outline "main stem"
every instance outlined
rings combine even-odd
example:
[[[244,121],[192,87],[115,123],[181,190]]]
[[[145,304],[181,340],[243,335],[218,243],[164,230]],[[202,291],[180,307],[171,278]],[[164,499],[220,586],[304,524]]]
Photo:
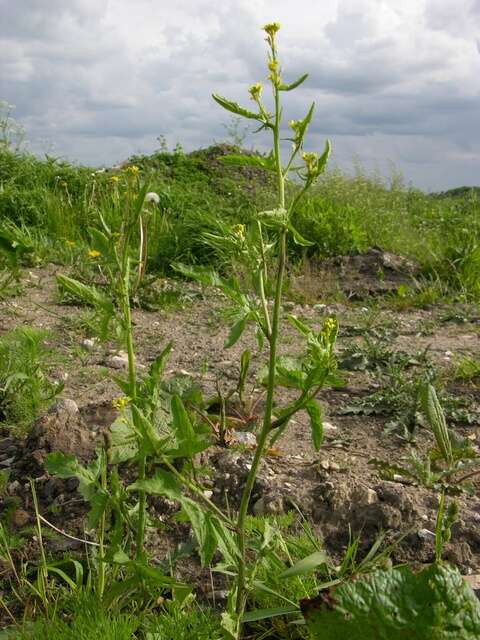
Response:
[[[126,335],[126,342],[128,358],[128,376],[132,403],[135,403],[137,394],[135,355],[129,289],[129,259],[128,255],[129,243],[129,234],[125,234],[122,259],[121,280],[122,302]],[[139,510],[136,540],[136,556],[137,560],[141,559],[143,552],[145,532],[146,512],[146,492],[141,489],[138,493]],[[138,474],[138,480],[143,481],[146,476],[146,458],[145,454],[141,453],[141,447],[139,447]]]
[[[257,445],[252,464],[242,496],[237,523],[238,532],[237,537],[239,552],[236,606],[236,612],[239,619],[238,625],[240,630],[241,624],[240,619],[244,612],[247,598],[246,575],[246,545],[245,524],[252,491],[271,427],[274,398],[277,342],[279,328],[282,292],[286,258],[286,229],[282,229],[279,238],[279,250],[274,303],[271,330],[269,338],[269,368],[265,409],[262,429],[257,439]],[[280,146],[280,106],[279,91],[276,85],[274,90],[275,106],[274,149],[278,181],[278,205],[281,210],[285,208],[284,178],[281,165]]]

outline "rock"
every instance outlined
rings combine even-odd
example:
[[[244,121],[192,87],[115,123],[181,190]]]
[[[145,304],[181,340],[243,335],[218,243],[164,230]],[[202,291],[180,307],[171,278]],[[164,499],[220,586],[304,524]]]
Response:
[[[87,338],[83,340],[82,339],[81,345],[85,350],[92,351],[94,350],[96,345],[96,341],[93,339]]]
[[[60,400],[48,410],[48,414],[54,415],[58,415],[64,413],[73,416],[79,413],[79,409],[77,403],[71,399],[65,398]]]
[[[26,441],[24,451],[20,462],[23,470],[28,473],[32,472],[31,466],[33,465],[36,475],[42,466],[49,452],[61,452],[65,454],[71,454],[83,460],[89,460],[94,454],[95,444],[92,440],[91,431],[83,419],[75,402],[69,399],[63,399],[58,402],[43,416],[34,423],[31,432]]]
[[[7,438],[9,437],[1,439],[0,442],[0,453],[5,452],[10,452],[11,448],[15,446],[15,440],[12,438]]]
[[[323,424],[323,429],[324,433],[333,433],[337,431],[338,429],[338,427],[330,423],[331,422],[324,421]]]
[[[115,369],[128,369],[128,355],[124,352],[121,351],[116,354],[108,356],[105,363],[108,367]]]
[[[17,480],[15,480],[7,485],[7,493],[11,496],[15,495],[19,490],[21,486],[20,482]]]
[[[375,490],[364,486],[358,486],[353,492],[352,496],[353,504],[362,505],[370,505],[374,504],[378,502],[378,496]]]
[[[257,443],[257,440],[255,436],[252,432],[242,431],[237,431],[232,434],[232,440],[234,443],[244,445],[250,447],[256,447]]]
[[[273,515],[279,515],[284,513],[284,509],[283,498],[277,495],[268,496],[263,496],[254,503],[253,507],[253,511],[254,515],[258,516]]]
[[[13,526],[17,528],[21,528],[28,524],[30,520],[30,515],[24,510],[18,507],[15,511],[12,517],[12,522]]]
[[[435,538],[435,533],[434,533],[424,527],[417,532],[418,537],[423,540],[434,540]]]
[[[311,308],[315,311],[320,313],[324,313],[326,311],[327,307],[327,305],[325,304],[316,304]]]
[[[11,467],[15,460],[15,456],[7,458],[0,460],[0,467],[3,468],[7,468]]]

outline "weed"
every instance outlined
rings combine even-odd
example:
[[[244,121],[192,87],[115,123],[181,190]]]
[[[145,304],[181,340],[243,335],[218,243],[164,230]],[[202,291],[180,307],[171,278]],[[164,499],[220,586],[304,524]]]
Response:
[[[53,398],[62,391],[63,385],[59,383],[50,382],[46,373],[51,359],[46,355],[50,353],[45,344],[48,333],[31,327],[20,327],[5,335],[0,340],[0,412],[1,418],[4,423],[21,427],[28,427]]]

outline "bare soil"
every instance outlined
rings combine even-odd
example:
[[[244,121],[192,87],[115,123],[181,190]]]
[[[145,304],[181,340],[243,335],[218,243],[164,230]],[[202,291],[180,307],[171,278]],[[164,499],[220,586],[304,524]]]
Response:
[[[401,534],[405,536],[393,554],[394,561],[429,562],[434,558],[434,533],[439,493],[407,482],[384,480],[368,461],[375,457],[398,464],[411,446],[397,435],[385,432],[385,425],[393,416],[344,414],[345,407],[379,389],[376,373],[369,368],[344,373],[345,387],[325,390],[319,395],[326,424],[324,445],[318,454],[312,448],[308,416],[299,413],[279,442],[264,460],[252,501],[252,511],[259,514],[279,514],[295,506],[309,519],[334,557],[340,558],[351,535],[359,535],[365,549],[381,531],[388,531],[388,541]],[[60,304],[55,283],[55,265],[26,273],[23,295],[0,302],[0,332],[5,332],[21,324],[50,330],[51,364],[49,375],[64,382],[63,401],[38,420],[27,437],[20,438],[5,429],[0,434],[0,464],[11,471],[6,495],[0,499],[0,510],[16,500],[12,523],[20,530],[33,524],[34,518],[27,477],[36,477],[44,515],[70,534],[82,534],[85,505],[76,492],[76,482],[50,478],[42,467],[46,454],[57,449],[88,460],[116,413],[111,400],[121,394],[110,376],[120,373],[111,367],[114,342],[87,349],[82,344],[89,334],[81,319],[86,309]],[[478,313],[468,305],[437,305],[431,308],[399,310],[378,303],[374,298],[408,280],[412,273],[408,265],[378,268],[378,255],[367,264],[359,258],[330,264],[329,279],[336,275],[338,287],[346,293],[342,301],[322,305],[319,285],[317,298],[312,300],[312,284],[321,272],[309,273],[309,304],[286,303],[287,310],[319,328],[327,315],[336,314],[340,321],[339,352],[377,331],[389,349],[404,351],[414,356],[427,349],[430,359],[450,379],[450,390],[467,400],[471,422],[451,425],[477,449],[479,430],[480,391],[475,381],[461,384],[453,380],[454,365],[464,356],[480,357]],[[266,362],[267,352],[259,353],[254,336],[247,332],[231,350],[223,349],[229,330],[224,318],[226,302],[223,297],[190,284],[164,281],[163,286],[179,290],[179,303],[170,309],[155,311],[134,310],[135,337],[140,373],[172,339],[175,344],[166,375],[187,374],[200,381],[206,396],[215,394],[216,385],[234,386],[238,375],[240,354],[248,347],[252,352],[252,371],[258,371]],[[460,517],[445,555],[466,573],[480,573],[480,500],[477,488],[474,495],[459,495]],[[211,483],[214,500],[236,507],[252,454],[248,449],[233,446],[229,448],[213,447],[204,461],[215,470]],[[180,527],[151,532],[151,544],[159,558],[185,531]],[[286,322],[282,335],[282,354],[298,355],[302,340]],[[419,428],[415,448],[420,455],[433,445],[428,430]],[[58,538],[50,543],[52,551],[60,554],[77,546],[72,540]],[[175,507],[159,500],[156,511],[166,516]],[[291,397],[290,393],[279,390],[279,404]],[[245,429],[254,431],[254,419],[245,424]],[[253,398],[262,393],[257,382]],[[297,294],[303,283],[297,279],[295,285]]]

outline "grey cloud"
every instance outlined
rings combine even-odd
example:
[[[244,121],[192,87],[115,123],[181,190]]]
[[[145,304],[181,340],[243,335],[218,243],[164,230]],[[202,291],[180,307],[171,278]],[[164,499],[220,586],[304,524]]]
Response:
[[[51,139],[59,153],[94,165],[115,162],[135,152],[154,150],[157,136],[164,133],[170,144],[180,141],[188,150],[226,137],[223,125],[230,117],[211,101],[210,93],[218,92],[249,106],[247,86],[266,77],[265,48],[257,14],[259,6],[273,14],[297,10],[296,6],[271,0],[240,0],[234,10],[229,2],[214,8],[210,1],[179,0],[163,14],[156,2],[140,0],[130,6],[118,0],[43,0],[0,0],[0,45],[5,53],[0,59],[0,98],[17,105],[16,115],[26,127],[34,149],[42,150],[38,138]],[[470,180],[480,169],[480,162],[473,152],[480,144],[477,126],[480,98],[474,87],[479,60],[475,47],[480,3],[460,0],[473,24],[467,25],[458,8],[452,18],[451,2],[424,1],[424,25],[404,23],[404,31],[381,30],[375,23],[371,0],[361,0],[356,11],[346,11],[342,1],[323,23],[318,3],[311,3],[312,19],[295,17],[292,31],[282,29],[281,54],[289,80],[309,70],[310,77],[300,91],[285,95],[287,117],[301,118],[310,99],[317,102],[317,113],[311,129],[313,146],[321,147],[326,136],[334,138],[336,161],[346,165],[356,153],[370,166],[376,158],[397,161],[408,177],[421,186],[439,188]],[[449,170],[439,170],[438,157],[448,164]],[[265,149],[266,139],[261,136],[256,144]],[[453,19],[457,33],[450,28]]]

